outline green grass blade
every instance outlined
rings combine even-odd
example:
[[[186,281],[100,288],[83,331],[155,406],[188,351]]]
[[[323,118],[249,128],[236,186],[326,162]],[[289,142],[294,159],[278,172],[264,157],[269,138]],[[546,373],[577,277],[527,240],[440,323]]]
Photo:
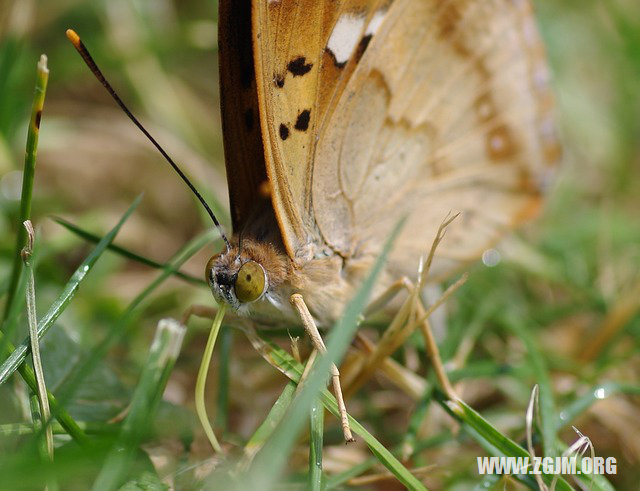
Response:
[[[559,412],[557,419],[557,428],[560,429],[571,423],[574,419],[591,406],[595,402],[617,394],[626,394],[640,396],[640,387],[628,384],[624,384],[613,382],[607,382],[607,383],[595,386],[591,389],[583,396],[575,400],[565,408]]]
[[[323,452],[324,420],[324,407],[321,401],[317,400],[313,404],[310,411],[310,434],[309,457],[308,489],[315,491],[321,491],[323,482],[322,462]]]
[[[496,456],[528,457],[529,455],[527,451],[508,437],[503,434],[486,420],[477,412],[461,400],[455,401],[447,400],[445,395],[438,391],[435,392],[436,399],[442,406],[448,412],[464,425],[469,434],[477,441],[488,451]],[[573,488],[563,479],[559,478],[555,488],[560,491],[568,491]],[[554,475],[543,474],[542,478],[548,486],[553,479]]]
[[[355,465],[349,469],[331,476],[326,479],[325,485],[324,489],[327,491],[346,484],[348,480],[360,476],[380,462],[377,457],[371,457],[360,463]],[[448,431],[444,431],[417,443],[415,450],[411,457],[424,450],[438,446],[452,441],[452,434]],[[391,451],[392,455],[400,455],[403,450],[401,445]]]
[[[327,478],[324,489],[329,490],[345,484],[348,480],[359,476],[373,467],[379,462],[376,457],[372,457],[342,472],[333,475]],[[440,433],[420,441],[416,443],[414,452],[410,457],[424,450],[438,446],[451,441],[453,435],[448,431],[444,431]],[[392,455],[399,455],[405,450],[400,446],[392,451]]]
[[[85,277],[95,264],[98,259],[115,237],[124,223],[129,217],[141,201],[141,196],[138,196],[116,225],[100,242],[75,271],[66,285],[63,291],[56,301],[52,304],[47,313],[42,317],[38,323],[38,338],[41,339],[44,334],[48,331],[70,302]],[[0,384],[4,383],[8,378],[23,362],[29,352],[29,341],[27,338],[17,347],[12,352],[5,362],[0,367]]]
[[[324,489],[328,491],[344,484],[351,479],[356,478],[375,466],[378,461],[377,457],[370,457],[364,461],[351,467],[347,470],[334,475],[327,478],[326,484]]]
[[[13,258],[13,262],[3,317],[4,321],[7,317],[14,300],[22,268],[22,261],[20,253],[26,242],[26,231],[22,225],[30,217],[38,142],[41,118],[45,98],[49,72],[47,65],[47,58],[42,54],[37,65],[37,74],[34,97],[32,106],[30,122],[28,129],[20,206],[20,210],[17,225],[17,235]]]
[[[125,258],[135,261],[155,269],[168,270],[175,276],[188,282],[194,284],[206,286],[206,282],[204,280],[173,269],[168,263],[160,263],[135,253],[125,248],[113,244],[109,244],[108,249],[120,255]],[[93,243],[97,243],[101,240],[100,236],[91,233],[59,217],[52,217],[54,221],[81,238]]]
[[[358,422],[349,415],[349,421],[353,432],[362,438],[380,463],[384,466],[395,476],[398,481],[411,490],[425,490],[426,488],[393,454]],[[328,410],[337,417],[339,417],[339,413],[336,400],[326,389],[321,394],[323,403]]]
[[[556,437],[557,415],[554,402],[552,386],[546,362],[531,332],[518,317],[511,314],[506,314],[504,320],[505,324],[512,332],[518,336],[525,346],[535,376],[536,382],[539,386],[539,413],[541,425],[541,431],[543,452],[543,456],[548,457],[554,457],[556,454],[555,445]]]
[[[121,426],[112,423],[94,422],[78,422],[78,427],[88,434],[97,435],[113,435]],[[34,434],[34,429],[32,424],[26,423],[12,423],[8,424],[0,425],[0,437],[15,436],[22,436]],[[64,435],[68,434],[67,430],[58,422],[52,422],[51,426],[54,435]]]
[[[122,429],[117,443],[108,455],[92,489],[97,490],[108,490],[115,489],[121,485],[133,463],[136,451],[139,445],[149,434],[153,417],[165,388],[168,377],[179,354],[186,327],[172,319],[164,319],[159,322],[153,342],[139,382],[133,395],[129,411],[123,423]]]
[[[139,294],[135,297],[129,305],[126,310],[125,316],[129,315],[133,311],[157,288],[168,278],[174,274],[182,264],[189,259],[206,244],[210,242],[213,238],[218,236],[218,233],[214,228],[201,234],[192,240],[179,250],[166,264],[159,276]]]
[[[433,399],[433,385],[428,386],[423,395],[418,402],[410,418],[409,424],[402,443],[402,455],[404,460],[408,459],[410,455],[414,453],[417,440],[418,433]]]
[[[245,457],[245,461],[250,461],[261,448],[271,435],[284,416],[294,396],[297,384],[292,381],[289,381],[272,407],[267,416],[251,437],[245,446],[244,451]]]
[[[81,426],[75,421],[56,399],[51,392],[47,391],[48,398],[51,411],[65,431],[81,446],[85,447],[90,443]],[[23,380],[29,387],[34,394],[37,390],[37,383],[34,371],[28,364],[22,364],[17,368]],[[5,346],[10,352],[16,349],[11,342],[6,342]]]

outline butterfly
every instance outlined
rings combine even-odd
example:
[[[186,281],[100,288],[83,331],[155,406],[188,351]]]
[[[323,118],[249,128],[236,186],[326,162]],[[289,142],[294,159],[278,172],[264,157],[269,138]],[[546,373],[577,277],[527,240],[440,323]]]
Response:
[[[291,293],[299,291],[319,325],[331,326],[379,252],[392,227],[403,214],[409,217],[392,253],[378,290],[394,279],[411,274],[447,212],[462,212],[462,222],[448,231],[431,270],[436,280],[477,257],[514,225],[536,214],[541,204],[541,191],[560,152],[552,124],[552,103],[543,51],[528,2],[508,0],[475,1],[394,0],[388,1],[221,1],[219,36],[222,116],[227,175],[234,232],[243,243],[209,261],[208,278],[216,297],[246,312],[272,306],[279,312],[287,311]],[[228,283],[249,259],[265,270],[254,296],[237,295],[237,288]]]
[[[549,75],[529,2],[510,0],[364,0],[327,1],[305,0],[224,0],[219,5],[219,52],[223,133],[233,229],[239,240],[208,262],[206,276],[215,298],[244,313],[268,313],[293,319],[310,314],[317,324],[327,328],[336,320],[370,268],[395,223],[404,215],[408,218],[376,289],[379,295],[397,279],[411,274],[449,211],[462,213],[462,221],[448,231],[430,271],[436,281],[477,257],[510,228],[535,214],[540,207],[542,189],[560,153],[553,127]]]
[[[219,57],[223,135],[233,232],[231,241],[223,234],[225,249],[210,259],[204,273],[215,298],[241,313],[289,319],[304,325],[318,350],[324,347],[317,328],[332,326],[380,253],[382,244],[401,217],[407,217],[374,293],[381,296],[397,279],[413,275],[420,257],[431,244],[444,217],[450,212],[462,214],[438,247],[430,272],[431,281],[440,281],[479,256],[511,228],[538,213],[544,188],[561,152],[554,132],[549,74],[529,1],[517,0],[221,0],[219,7]]]

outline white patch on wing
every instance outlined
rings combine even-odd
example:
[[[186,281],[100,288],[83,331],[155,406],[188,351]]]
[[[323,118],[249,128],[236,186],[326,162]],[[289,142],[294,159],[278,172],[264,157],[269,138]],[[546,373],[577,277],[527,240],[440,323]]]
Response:
[[[347,62],[351,56],[360,39],[365,20],[365,16],[349,13],[345,13],[339,18],[334,27],[326,47],[333,53],[337,64],[342,64]]]
[[[371,35],[373,36],[381,25],[386,15],[387,11],[382,9],[375,12],[365,31],[365,35]]]

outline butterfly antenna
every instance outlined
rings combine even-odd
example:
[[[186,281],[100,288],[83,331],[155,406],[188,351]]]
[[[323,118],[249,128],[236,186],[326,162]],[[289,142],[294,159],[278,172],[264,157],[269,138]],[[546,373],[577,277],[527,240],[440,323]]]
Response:
[[[126,106],[106,79],[76,32],[72,29],[68,29],[65,34],[71,43],[72,43],[96,78],[98,79],[116,102],[129,118],[158,150],[175,171],[187,185],[204,207],[218,230],[228,250],[231,248],[229,241],[214,213],[201,195],[189,179],[161,146],[154,138],[144,127]]]

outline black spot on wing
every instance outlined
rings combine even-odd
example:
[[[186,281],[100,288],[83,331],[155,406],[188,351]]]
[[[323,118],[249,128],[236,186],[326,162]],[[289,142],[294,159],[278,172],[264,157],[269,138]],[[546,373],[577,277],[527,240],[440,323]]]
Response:
[[[284,123],[280,124],[279,131],[280,136],[283,141],[287,139],[289,135],[289,129]]]
[[[285,83],[285,79],[283,75],[277,74],[274,77],[274,84],[279,88],[283,88]]]
[[[296,120],[295,126],[294,126],[296,130],[301,131],[305,131],[308,129],[310,118],[310,110],[306,109],[299,114]]]
[[[310,63],[306,63],[306,57],[300,56],[292,60],[291,60],[287,66],[287,70],[293,74],[293,76],[302,76],[309,72],[314,64]]]

